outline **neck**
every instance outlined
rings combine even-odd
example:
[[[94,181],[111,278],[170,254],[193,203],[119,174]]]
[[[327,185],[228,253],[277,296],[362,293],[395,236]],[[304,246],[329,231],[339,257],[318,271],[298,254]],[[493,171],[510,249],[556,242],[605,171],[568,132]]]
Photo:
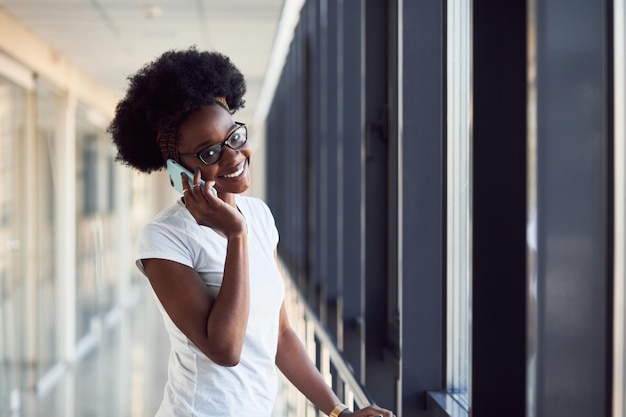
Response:
[[[222,193],[218,192],[218,198],[219,198],[226,203],[233,207],[236,207],[235,196],[235,194],[231,193]]]

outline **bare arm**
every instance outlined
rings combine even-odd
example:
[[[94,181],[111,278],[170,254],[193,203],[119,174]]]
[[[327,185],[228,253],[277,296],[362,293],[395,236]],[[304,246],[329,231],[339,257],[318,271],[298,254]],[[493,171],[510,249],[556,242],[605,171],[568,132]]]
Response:
[[[283,303],[280,313],[280,325],[276,363],[278,367],[291,383],[322,411],[327,414],[340,402],[338,398],[324,380],[312,361],[310,359],[303,345],[289,324],[285,307]]]
[[[277,366],[289,381],[310,401],[319,409],[328,415],[340,401],[331,388],[324,380],[313,362],[309,357],[304,346],[289,324],[287,312],[284,303],[281,307],[279,328],[278,347],[276,359]],[[392,412],[375,405],[371,405],[355,412],[348,410],[343,411],[340,415],[344,416],[351,415],[361,417],[395,417]]]
[[[323,412],[328,415],[331,411],[340,401],[322,377],[318,370],[310,359],[303,345],[289,324],[285,307],[283,303],[280,314],[280,329],[276,362],[277,366],[292,384],[310,401]],[[354,412],[346,410],[339,415],[343,416],[352,415],[360,417],[372,417],[376,416],[387,417],[395,416],[391,411],[375,405],[371,405]]]
[[[222,286],[215,301],[210,296],[206,286],[194,269],[172,261],[160,259],[143,259],[145,271],[156,294],[172,321],[200,350],[216,363],[226,366],[232,366],[238,363],[242,348],[249,312],[249,293],[247,237],[243,235],[229,238]]]

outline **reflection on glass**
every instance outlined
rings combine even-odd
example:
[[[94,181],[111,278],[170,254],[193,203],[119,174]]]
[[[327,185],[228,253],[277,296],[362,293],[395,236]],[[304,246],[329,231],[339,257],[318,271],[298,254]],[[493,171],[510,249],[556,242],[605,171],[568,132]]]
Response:
[[[614,183],[615,215],[614,294],[614,342],[613,405],[613,417],[626,417],[626,385],[624,381],[626,374],[626,232],[626,78],[626,0],[614,0],[614,83],[615,139],[614,160],[615,178]]]
[[[54,240],[56,231],[55,218],[55,192],[54,173],[52,166],[55,139],[58,131],[59,107],[58,97],[51,91],[41,84],[37,88],[37,121],[37,131],[35,153],[37,171],[35,183],[37,190],[36,221],[38,233],[36,245],[37,313],[37,361],[36,380],[40,379],[60,361],[60,349],[59,330],[57,322],[57,291],[58,281],[55,275],[55,247]]]
[[[447,359],[447,389],[461,404],[469,408],[470,354],[470,294],[471,272],[471,221],[470,214],[471,194],[470,161],[471,131],[471,88],[470,84],[471,44],[471,0],[452,0],[448,2],[447,17],[447,187],[447,308],[448,312],[447,335],[448,354]]]
[[[40,395],[28,395],[24,400],[21,417],[82,417],[86,416],[97,417],[125,416],[142,417],[151,417],[155,415],[162,398],[167,375],[167,357],[169,353],[169,341],[150,289],[145,281],[141,289],[136,288],[137,302],[132,309],[124,310],[115,326],[101,328],[97,333],[99,342],[93,353],[86,356],[72,367],[68,367],[61,377],[47,392]]]
[[[26,101],[26,91],[0,77],[0,146],[2,150],[0,154],[0,206],[0,268],[0,415],[8,414],[10,410],[19,408],[19,389],[22,384],[23,369],[20,367],[26,358],[24,351],[25,344],[23,328],[26,308],[24,301],[24,282],[21,257],[23,253],[21,247],[24,241],[21,215],[18,206],[23,195],[16,193],[17,187],[16,183],[19,174],[17,162],[21,160],[16,144],[23,143],[25,139]]]
[[[76,201],[77,225],[76,253],[77,271],[77,296],[76,315],[77,343],[85,339],[90,333],[94,325],[108,313],[115,306],[115,242],[115,215],[111,209],[114,184],[110,183],[113,177],[109,172],[112,168],[110,163],[111,155],[110,142],[105,132],[106,126],[94,120],[92,113],[86,107],[78,106],[76,117],[76,139],[77,197]]]

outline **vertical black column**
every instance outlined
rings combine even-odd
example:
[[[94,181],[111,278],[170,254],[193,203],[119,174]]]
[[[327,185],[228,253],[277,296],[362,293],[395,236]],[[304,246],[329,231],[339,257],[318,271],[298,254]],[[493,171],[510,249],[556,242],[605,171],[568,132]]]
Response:
[[[472,357],[471,410],[476,417],[498,415],[506,409],[507,416],[525,416],[526,290],[526,41],[526,0],[516,0],[504,2],[495,0],[476,0],[473,5],[473,88],[472,229]]]
[[[289,140],[294,142],[294,161],[295,167],[293,171],[294,187],[292,197],[298,203],[298,213],[292,225],[294,229],[294,239],[288,244],[296,244],[298,248],[298,262],[299,268],[297,278],[300,290],[306,294],[306,290],[309,280],[309,254],[312,243],[309,234],[308,221],[310,210],[309,176],[311,162],[308,152],[308,144],[309,126],[307,122],[308,118],[308,107],[306,103],[307,81],[306,60],[307,56],[306,41],[306,25],[300,23],[296,29],[292,43],[292,78],[294,78],[293,90],[289,90],[285,92],[286,107],[294,118],[291,131],[292,135]]]
[[[334,336],[341,350],[342,324],[342,318],[340,310],[340,298],[343,280],[340,260],[343,255],[340,227],[343,223],[343,216],[342,207],[340,203],[343,190],[339,175],[341,167],[341,159],[343,155],[341,151],[342,139],[338,133],[339,108],[338,103],[340,94],[338,90],[340,83],[338,45],[340,40],[338,18],[340,4],[336,1],[327,1],[325,5],[326,11],[326,31],[327,35],[326,60],[326,71],[327,75],[326,86],[327,91],[326,102],[327,132],[328,144],[326,157],[328,170],[327,193],[327,215],[328,237],[326,246],[328,255],[327,260],[328,265],[326,287],[326,327],[330,334]],[[333,380],[332,384],[340,398],[343,396],[343,385],[333,367],[331,371]]]
[[[307,233],[309,238],[308,271],[309,280],[306,292],[309,303],[318,316],[320,315],[320,301],[321,281],[325,265],[325,256],[320,247],[321,238],[320,233],[325,229],[322,224],[325,218],[320,206],[323,198],[321,191],[322,183],[320,176],[323,162],[321,150],[323,146],[320,131],[320,43],[318,27],[319,17],[319,1],[306,1],[301,12],[301,24],[305,29],[304,48],[305,54],[303,70],[306,75],[305,115],[307,147],[306,145],[307,168],[306,175],[307,179],[308,203]]]
[[[341,61],[343,82],[340,88],[342,113],[341,126],[339,133],[343,139],[341,179],[341,186],[343,190],[343,280],[342,303],[344,326],[343,350],[346,357],[353,367],[357,377],[363,384],[365,380],[365,234],[364,226],[365,196],[365,144],[363,139],[365,135],[364,88],[363,72],[365,63],[364,39],[365,33],[365,9],[364,2],[360,0],[339,0],[342,13],[341,26],[343,41],[341,45]]]
[[[324,110],[326,114],[326,123],[327,151],[325,157],[327,161],[327,183],[326,187],[327,201],[327,240],[326,244],[327,256],[327,269],[326,292],[327,311],[326,324],[327,328],[331,334],[337,337],[339,319],[337,305],[340,290],[340,274],[338,262],[339,258],[339,226],[343,221],[343,213],[339,212],[340,207],[338,203],[340,194],[344,190],[340,187],[339,174],[341,165],[339,147],[339,143],[342,139],[338,134],[338,33],[338,25],[337,16],[339,3],[335,1],[326,1],[326,36],[327,40],[326,53],[326,105]]]
[[[365,228],[366,322],[366,385],[369,391],[380,404],[394,404],[396,396],[396,381],[393,363],[395,359],[390,353],[387,342],[388,276],[389,257],[388,246],[388,207],[390,199],[394,200],[394,193],[390,192],[388,185],[388,147],[389,143],[388,130],[388,46],[388,18],[389,2],[381,2],[377,0],[366,0],[365,5],[365,106],[366,127],[365,136]]]

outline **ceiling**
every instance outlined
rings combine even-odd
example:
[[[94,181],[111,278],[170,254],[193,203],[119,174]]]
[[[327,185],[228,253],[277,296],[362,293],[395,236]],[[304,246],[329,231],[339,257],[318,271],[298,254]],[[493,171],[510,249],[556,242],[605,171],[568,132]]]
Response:
[[[251,120],[257,104],[280,21],[284,0],[0,0],[0,7],[49,45],[88,76],[118,97],[122,96],[126,87],[126,77],[168,49],[183,49],[195,44],[199,49],[216,50],[229,56],[242,72],[247,80],[246,108],[237,113],[240,120]]]

